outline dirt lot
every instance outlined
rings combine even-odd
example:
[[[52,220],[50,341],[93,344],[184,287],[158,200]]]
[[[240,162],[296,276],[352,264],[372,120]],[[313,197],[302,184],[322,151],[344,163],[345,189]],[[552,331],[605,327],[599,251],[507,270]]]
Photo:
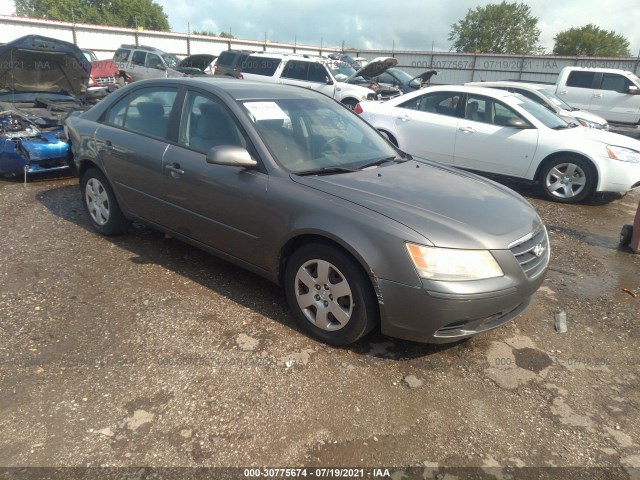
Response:
[[[515,467],[612,467],[599,477],[600,470],[575,469],[570,478],[639,478],[640,472],[640,356],[638,352],[640,307],[640,256],[618,249],[621,225],[632,222],[640,194],[575,206],[563,206],[542,200],[529,185],[510,185],[529,198],[549,227],[553,257],[547,279],[531,308],[513,323],[460,344],[432,346],[394,340],[375,333],[350,348],[334,349],[311,340],[295,327],[280,289],[269,282],[154,231],[138,228],[122,237],[106,238],[94,233],[81,206],[77,178],[50,178],[26,184],[9,180],[0,180],[0,223],[2,252],[0,271],[0,466],[153,467],[235,466],[322,467],[392,467],[393,478],[405,478],[420,471],[419,478],[466,479],[464,467],[482,467],[480,478],[514,478]],[[555,332],[554,309],[566,310],[568,333]],[[402,473],[408,466],[422,468]]]

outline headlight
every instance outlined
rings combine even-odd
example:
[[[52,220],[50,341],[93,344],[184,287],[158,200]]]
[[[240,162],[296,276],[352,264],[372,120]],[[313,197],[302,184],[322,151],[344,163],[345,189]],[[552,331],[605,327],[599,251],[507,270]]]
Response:
[[[598,123],[594,122],[584,119],[583,118],[575,117],[576,119],[580,124],[581,125],[585,127],[597,129],[602,129],[605,127],[604,126]]]
[[[606,148],[608,156],[613,159],[633,163],[640,163],[640,152],[630,149],[622,147],[609,145]]]
[[[416,244],[406,243],[408,253],[420,277],[426,279],[444,281],[461,281],[485,279],[504,276],[503,271],[489,251],[485,250],[464,250],[422,246]]]

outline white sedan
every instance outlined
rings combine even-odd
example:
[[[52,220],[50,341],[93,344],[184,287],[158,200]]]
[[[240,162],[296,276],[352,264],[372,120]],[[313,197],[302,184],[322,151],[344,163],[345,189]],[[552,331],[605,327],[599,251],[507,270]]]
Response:
[[[354,110],[401,149],[413,155],[470,170],[487,172],[538,181],[547,197],[558,202],[575,203],[596,192],[624,192],[640,186],[640,141],[606,131],[589,129],[569,124],[539,104],[521,95],[487,88],[462,86],[437,86],[416,91],[385,102],[361,102]]]

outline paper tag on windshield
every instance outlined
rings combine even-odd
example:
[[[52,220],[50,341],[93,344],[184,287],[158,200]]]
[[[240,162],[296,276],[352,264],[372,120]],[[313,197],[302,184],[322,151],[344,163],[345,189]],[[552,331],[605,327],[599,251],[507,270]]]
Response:
[[[281,109],[277,103],[273,102],[243,102],[248,111],[255,117],[256,121],[265,120],[285,120],[289,118],[285,112]]]

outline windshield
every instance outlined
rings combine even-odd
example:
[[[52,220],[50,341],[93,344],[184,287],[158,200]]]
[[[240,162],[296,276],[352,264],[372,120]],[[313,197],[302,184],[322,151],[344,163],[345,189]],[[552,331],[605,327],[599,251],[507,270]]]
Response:
[[[340,82],[343,82],[357,72],[352,66],[347,63],[339,61],[327,63],[327,65],[336,80]]]
[[[533,116],[539,121],[549,128],[555,129],[568,128],[569,124],[542,105],[519,94],[515,94],[512,98],[516,101],[514,103]]]
[[[166,53],[161,55],[165,62],[168,68],[176,68],[180,62],[177,57],[171,54],[166,54]]]
[[[245,101],[244,106],[251,120],[267,146],[280,165],[292,173],[307,173],[325,170],[354,170],[384,159],[394,160],[399,153],[371,127],[352,112],[328,98],[297,98],[271,100]]]
[[[541,93],[553,103],[562,109],[567,111],[571,111],[575,109],[565,102],[560,98],[556,96],[554,92],[545,88],[539,90],[540,94]]]
[[[394,75],[404,85],[415,85],[419,86],[420,82],[414,79],[414,77],[402,70],[394,69],[396,68],[392,68],[387,70],[387,72],[393,73],[393,77]]]

